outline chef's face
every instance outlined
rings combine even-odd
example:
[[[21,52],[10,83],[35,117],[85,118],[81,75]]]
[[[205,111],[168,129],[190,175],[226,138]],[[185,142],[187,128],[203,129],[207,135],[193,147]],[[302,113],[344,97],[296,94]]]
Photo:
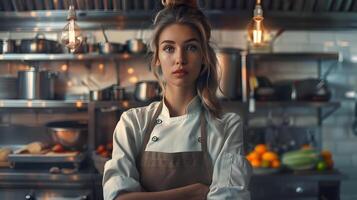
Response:
[[[197,32],[187,25],[179,24],[172,24],[163,29],[161,33],[159,38],[158,49],[158,59],[157,64],[162,66],[163,77],[166,82],[167,86],[191,88],[195,87],[196,81],[200,73],[203,58],[202,49],[199,38]]]

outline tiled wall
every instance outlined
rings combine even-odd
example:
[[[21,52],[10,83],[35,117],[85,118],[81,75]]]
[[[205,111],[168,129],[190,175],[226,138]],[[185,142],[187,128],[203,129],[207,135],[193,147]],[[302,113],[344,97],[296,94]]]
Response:
[[[351,130],[352,123],[354,119],[353,115],[354,111],[354,101],[345,97],[345,92],[352,90],[357,91],[357,64],[350,63],[350,60],[357,60],[357,31],[286,31],[277,39],[274,45],[274,51],[281,52],[313,51],[314,52],[339,52],[344,59],[342,63],[337,64],[330,74],[327,79],[332,87],[333,96],[333,100],[341,101],[341,106],[338,111],[323,122],[322,132],[323,148],[331,150],[333,153],[336,168],[348,176],[348,179],[342,182],[341,194],[342,200],[353,200],[357,199],[357,190],[355,189],[357,184],[357,136]],[[300,78],[314,76],[316,77],[317,72],[315,67],[318,66],[316,62],[302,62],[272,62],[262,63],[259,67],[259,73],[266,74],[273,80]],[[215,47],[233,47],[245,49],[247,45],[246,46],[245,31],[220,31],[214,30],[212,41]],[[130,83],[129,76],[124,75],[127,68],[135,66],[137,70],[138,80],[149,79],[154,78],[150,74],[147,65],[133,62],[122,63],[121,73],[123,74],[121,81],[124,85]],[[107,31],[109,41],[118,42],[124,42],[128,39],[142,35],[145,40],[150,37],[150,31],[143,31],[141,35],[139,31]],[[103,34],[99,31],[92,34],[97,42],[104,41]],[[22,38],[24,34],[13,34],[11,38]],[[48,38],[56,39],[59,35],[53,34]],[[0,38],[6,37],[6,33],[0,33]],[[31,37],[35,34],[27,34],[26,37]]]

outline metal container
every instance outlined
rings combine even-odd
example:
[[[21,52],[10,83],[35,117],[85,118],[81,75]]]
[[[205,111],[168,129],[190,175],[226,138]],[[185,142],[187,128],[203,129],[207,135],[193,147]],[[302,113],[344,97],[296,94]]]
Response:
[[[6,54],[4,53],[15,53],[16,47],[16,41],[11,39],[4,39],[0,41],[0,53]]]
[[[126,45],[127,43],[127,48],[130,53],[144,53],[146,50],[146,46],[142,39],[129,39],[131,40],[127,40]]]
[[[58,143],[62,145],[66,148],[80,150],[82,150],[86,148],[88,132],[88,122],[86,121],[59,121],[57,122],[51,122],[47,124],[46,125],[50,133],[54,143]]]
[[[54,91],[55,85],[55,81],[54,79],[56,75],[56,73],[47,71],[39,71],[34,67],[29,68],[31,69],[20,71],[18,72],[18,76],[19,98],[22,99],[48,99],[46,100],[54,99],[55,92]]]
[[[156,81],[144,81],[136,83],[134,94],[134,96],[135,100],[145,102],[149,101],[158,100],[160,99],[160,88],[161,90],[159,83]]]
[[[242,94],[241,79],[241,49],[228,48],[224,48],[217,51],[218,65],[219,63],[218,69],[219,85],[220,89],[217,90],[217,97],[225,99],[237,99],[241,98]]]

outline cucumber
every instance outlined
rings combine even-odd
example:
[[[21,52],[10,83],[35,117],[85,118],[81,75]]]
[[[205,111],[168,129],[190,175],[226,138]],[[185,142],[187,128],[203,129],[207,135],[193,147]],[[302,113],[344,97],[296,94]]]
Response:
[[[314,167],[319,160],[319,154],[316,150],[310,149],[306,150],[299,150],[295,151],[287,152],[282,155],[282,164],[293,170],[301,170],[310,169]]]

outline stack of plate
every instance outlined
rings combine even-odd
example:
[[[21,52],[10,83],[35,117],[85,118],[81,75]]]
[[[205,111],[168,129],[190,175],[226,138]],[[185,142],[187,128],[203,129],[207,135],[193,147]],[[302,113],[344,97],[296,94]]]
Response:
[[[0,99],[16,99],[17,97],[17,89],[18,91],[17,84],[17,78],[15,77],[4,76],[0,77]]]

